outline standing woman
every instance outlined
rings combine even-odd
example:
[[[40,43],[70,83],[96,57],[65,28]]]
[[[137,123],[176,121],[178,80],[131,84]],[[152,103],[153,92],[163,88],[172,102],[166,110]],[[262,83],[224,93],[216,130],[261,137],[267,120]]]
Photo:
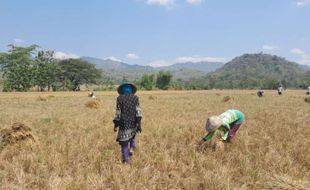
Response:
[[[138,89],[134,85],[129,83],[126,83],[119,86],[117,90],[119,94],[117,98],[116,108],[116,112],[114,120],[113,119],[114,125],[114,131],[116,132],[118,127],[118,133],[116,141],[118,141],[121,147],[122,159],[122,163],[128,163],[131,155],[130,149],[135,149],[136,147],[135,137],[137,132],[142,132],[141,126],[141,122],[142,116],[138,96],[134,95]]]

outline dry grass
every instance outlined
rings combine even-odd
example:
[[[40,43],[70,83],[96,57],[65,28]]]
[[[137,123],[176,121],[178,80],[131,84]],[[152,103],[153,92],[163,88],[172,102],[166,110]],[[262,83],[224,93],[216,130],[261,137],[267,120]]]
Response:
[[[274,91],[266,91],[263,99],[253,96],[254,91],[169,91],[167,92],[138,92],[144,116],[142,122],[143,132],[138,137],[138,150],[134,155],[130,165],[123,165],[120,161],[120,147],[115,141],[112,119],[115,111],[116,92],[97,92],[98,101],[100,105],[99,109],[90,109],[84,105],[90,100],[83,92],[31,93],[0,93],[0,106],[5,109],[0,110],[1,129],[16,122],[26,123],[32,129],[31,133],[36,134],[38,145],[31,149],[7,147],[0,153],[0,189],[291,189],[309,189],[308,182],[310,178],[310,130],[309,126],[310,118],[310,104],[304,103],[304,91],[288,91],[280,97]],[[240,129],[233,144],[229,144],[224,147],[225,151],[212,151],[212,147],[208,143],[201,152],[194,147],[196,141],[205,135],[204,126],[208,116],[218,114],[230,108],[242,109],[246,116],[246,122]],[[222,102],[222,96],[229,96],[234,99],[228,103]],[[37,101],[38,96],[46,97],[54,96],[47,101]]]
[[[87,102],[86,102],[85,106],[89,108],[98,109],[100,105],[98,101],[92,100]]]
[[[223,96],[222,102],[229,102],[233,100],[234,99],[229,96],[225,96],[224,98]]]
[[[306,102],[310,103],[310,97],[307,97],[303,100]]]
[[[37,99],[37,101],[47,101],[47,98],[39,96]]]

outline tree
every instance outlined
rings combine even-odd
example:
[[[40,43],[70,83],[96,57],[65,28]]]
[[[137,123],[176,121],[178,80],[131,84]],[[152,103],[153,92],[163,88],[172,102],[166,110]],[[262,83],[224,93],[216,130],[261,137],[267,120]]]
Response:
[[[102,72],[96,68],[94,64],[89,63],[80,59],[66,59],[68,60],[64,60],[59,63],[61,70],[61,72],[59,76],[59,80],[63,83],[63,87],[65,87],[65,83],[69,90],[79,91],[80,89],[80,85],[84,84],[97,83],[96,79],[100,78]]]
[[[36,45],[32,45],[28,47],[20,47],[12,45],[8,45],[10,49],[8,53],[0,53],[0,62],[1,68],[3,72],[4,84],[4,91],[10,91],[14,90],[19,91],[26,91],[30,89],[33,85],[34,79],[34,65],[35,65],[33,57],[35,51],[38,46]]]
[[[49,91],[51,87],[56,85],[57,79],[58,74],[59,76],[60,71],[60,67],[57,61],[53,58],[54,52],[52,51],[39,51],[35,60],[36,64],[35,71],[35,86],[36,84],[39,88],[41,92],[42,91],[47,87],[48,92]]]
[[[144,74],[142,77],[141,81],[140,85],[141,83],[141,87],[147,90],[152,90],[154,83],[154,76],[153,74],[147,75],[149,74]]]
[[[165,72],[163,71],[159,71],[158,76],[157,74],[156,86],[160,89],[167,90],[169,87],[171,80],[172,76],[170,72],[169,71]]]
[[[272,77],[266,77],[266,78],[262,80],[262,88],[267,89],[276,89],[279,85],[279,81],[276,79]]]

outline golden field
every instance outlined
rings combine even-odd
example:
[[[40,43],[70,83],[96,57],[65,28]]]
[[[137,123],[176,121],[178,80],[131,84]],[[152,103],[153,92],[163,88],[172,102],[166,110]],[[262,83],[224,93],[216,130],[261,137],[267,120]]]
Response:
[[[20,122],[31,128],[36,141],[32,146],[18,145],[4,147],[0,154],[0,189],[99,189],[161,189],[211,189],[310,189],[310,103],[303,101],[306,96],[304,91],[286,90],[282,96],[278,96],[276,91],[265,91],[265,96],[261,98],[256,97],[256,91],[221,90],[215,91],[168,91],[138,92],[143,115],[142,124],[143,132],[137,136],[138,148],[129,165],[121,164],[120,153],[120,148],[115,139],[116,133],[113,132],[113,119],[115,111],[116,92],[97,92],[96,106],[92,106],[92,98],[87,97],[87,92],[21,93],[0,93],[0,111],[1,129],[10,127],[13,123]],[[224,151],[212,151],[207,143],[204,148],[196,148],[194,144],[206,134],[204,128],[207,117],[221,113],[230,108],[240,109],[246,115],[246,121],[238,132],[234,143],[226,146]],[[231,100],[223,101],[224,96],[229,96]]]

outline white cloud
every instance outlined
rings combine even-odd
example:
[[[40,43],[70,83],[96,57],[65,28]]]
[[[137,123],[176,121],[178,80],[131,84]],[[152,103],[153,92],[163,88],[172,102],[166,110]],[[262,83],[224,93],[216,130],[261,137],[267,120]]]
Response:
[[[300,55],[304,55],[306,53],[304,51],[298,48],[293,48],[293,50],[292,48],[290,52],[294,54]]]
[[[154,61],[148,64],[149,66],[156,67],[168,66],[174,64],[173,62],[165,60],[157,60],[155,61]]]
[[[295,4],[300,7],[304,7],[305,6],[310,5],[310,0],[295,0]]]
[[[226,60],[225,58],[217,57],[205,57],[193,56],[195,57],[189,56],[191,57],[177,57],[175,61],[178,63],[179,62],[203,62],[201,61],[210,62],[225,62]]]
[[[310,65],[310,53],[307,53],[303,50],[299,48],[292,48],[290,52],[300,57],[300,60],[298,62],[302,64],[309,65]]]
[[[118,62],[122,62],[122,60],[117,58],[113,56],[109,56],[111,57],[107,57],[103,59],[107,59]]]
[[[22,44],[26,42],[22,39],[17,38],[15,39],[14,40],[14,44]]]
[[[278,50],[280,48],[278,46],[268,45],[263,45],[262,49],[265,50],[270,51],[274,50]]]
[[[186,0],[187,3],[195,5],[200,4],[204,2],[204,0]]]
[[[72,58],[73,59],[77,59],[81,57],[75,54],[62,52],[60,51],[55,51],[53,57],[56,59],[63,60]]]
[[[145,0],[146,3],[150,5],[158,5],[166,7],[173,7],[175,4],[176,0]]]
[[[132,60],[136,60],[140,58],[137,54],[132,53],[128,53],[127,56],[127,58]]]

